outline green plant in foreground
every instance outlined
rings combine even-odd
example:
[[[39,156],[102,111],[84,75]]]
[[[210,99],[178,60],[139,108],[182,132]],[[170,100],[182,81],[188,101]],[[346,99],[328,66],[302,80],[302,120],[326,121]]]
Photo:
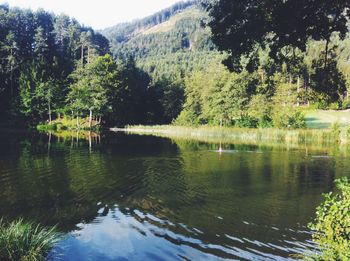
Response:
[[[350,260],[350,184],[348,178],[341,178],[343,179],[336,180],[337,190],[336,194],[331,192],[324,195],[325,201],[317,208],[316,217],[313,223],[309,224],[309,228],[314,231],[313,240],[318,246],[319,253],[314,256],[306,257],[315,260]]]
[[[18,220],[8,224],[0,220],[0,261],[34,261],[45,260],[48,254],[55,244],[58,243],[62,235],[56,232],[55,227],[47,229],[39,225],[35,225],[32,223],[26,223],[22,220]]]

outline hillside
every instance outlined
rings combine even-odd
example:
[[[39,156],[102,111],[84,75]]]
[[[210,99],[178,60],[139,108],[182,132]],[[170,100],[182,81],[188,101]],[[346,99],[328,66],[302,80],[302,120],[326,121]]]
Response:
[[[132,57],[136,60],[138,66],[150,74],[154,81],[165,78],[175,80],[181,79],[190,72],[195,69],[205,68],[210,63],[214,60],[220,60],[221,58],[210,38],[210,33],[209,29],[203,27],[203,23],[208,19],[207,15],[197,1],[189,1],[185,2],[180,2],[169,8],[161,11],[149,17],[129,23],[121,24],[101,31],[111,42],[111,49],[115,57],[125,59]]]

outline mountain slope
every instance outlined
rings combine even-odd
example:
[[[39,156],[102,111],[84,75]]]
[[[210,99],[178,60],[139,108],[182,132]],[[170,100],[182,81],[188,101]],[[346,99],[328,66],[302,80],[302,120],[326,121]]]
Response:
[[[178,80],[189,74],[192,70],[204,68],[214,60],[221,60],[221,56],[216,50],[214,45],[210,39],[210,30],[201,25],[208,19],[206,12],[201,8],[199,1],[189,1],[178,3],[171,7],[144,19],[129,23],[118,25],[114,27],[106,29],[102,32],[111,42],[112,51],[115,57],[125,59],[132,57],[136,60],[138,66],[147,72],[151,74],[154,81],[165,78],[174,80]]]

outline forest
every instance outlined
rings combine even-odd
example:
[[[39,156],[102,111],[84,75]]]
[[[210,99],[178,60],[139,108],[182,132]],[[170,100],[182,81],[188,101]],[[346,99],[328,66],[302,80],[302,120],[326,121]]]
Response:
[[[65,119],[66,123],[77,128],[91,128],[95,126],[124,126],[130,124],[156,124],[233,126],[254,128],[258,127],[305,128],[304,110],[309,108],[342,110],[350,108],[348,91],[350,87],[350,47],[348,1],[343,1],[332,6],[307,2],[301,8],[291,2],[269,6],[268,1],[256,2],[250,9],[236,1],[188,1],[181,2],[150,17],[112,27],[99,32],[79,24],[76,20],[64,15],[56,15],[43,10],[33,11],[15,8],[4,5],[0,5],[0,50],[2,58],[0,62],[0,124],[6,126],[35,126],[39,124],[52,125]],[[302,23],[298,22],[314,13],[316,17]],[[301,17],[289,15],[289,10],[294,10]]]
[[[89,117],[89,128],[94,123],[101,123],[121,126],[127,123],[150,123],[162,118],[160,99],[163,95],[157,92],[151,84],[149,75],[136,67],[132,57],[122,60],[115,60],[111,57],[109,42],[104,36],[90,28],[81,26],[77,21],[64,15],[57,16],[43,10],[33,11],[10,7],[6,5],[0,5],[0,48],[1,55],[0,68],[0,113],[1,125],[7,127],[28,126],[35,126],[40,123],[51,124],[54,120],[64,118],[76,119],[77,128],[85,127],[80,125],[81,119]]]

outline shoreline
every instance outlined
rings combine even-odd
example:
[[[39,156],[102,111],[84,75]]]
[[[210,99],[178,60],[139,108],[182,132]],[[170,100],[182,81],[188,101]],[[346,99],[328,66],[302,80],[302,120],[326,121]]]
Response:
[[[110,128],[109,130],[113,132],[122,132],[126,133],[150,135],[174,138],[189,139],[202,141],[221,142],[231,143],[234,142],[259,143],[269,143],[301,145],[312,145],[337,146],[350,145],[350,136],[347,129],[341,128],[339,130],[325,129],[277,129],[273,128],[259,129],[249,129],[241,128],[219,127],[204,126],[192,127],[185,127],[168,125],[146,126],[139,125],[137,126],[127,126],[124,128]]]

